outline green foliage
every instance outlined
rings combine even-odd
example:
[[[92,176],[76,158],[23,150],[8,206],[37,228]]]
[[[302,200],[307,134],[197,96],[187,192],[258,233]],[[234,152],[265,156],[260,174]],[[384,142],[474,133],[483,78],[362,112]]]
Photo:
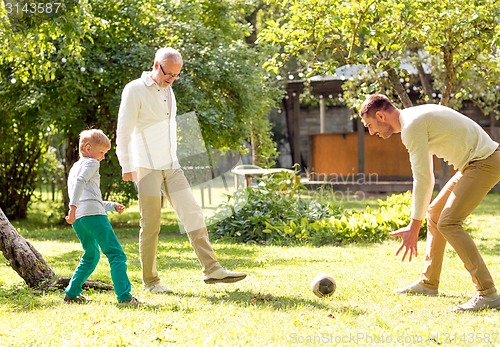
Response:
[[[286,1],[268,1],[282,10],[282,15],[268,20],[259,37],[259,42],[272,44],[275,48],[265,67],[274,74],[287,76],[291,71],[303,73],[307,77],[319,74],[333,74],[336,68],[343,65],[361,64],[369,68],[380,82],[374,85],[366,84],[362,90],[354,89],[345,98],[349,106],[357,106],[365,97],[365,93],[371,93],[388,82],[407,108],[411,103],[406,86],[405,71],[401,63],[410,62],[416,67],[425,64],[431,72],[431,76],[420,74],[419,78],[432,85],[432,91],[426,90],[421,97],[427,101],[433,100],[432,92],[436,91],[440,104],[454,106],[453,102],[460,102],[464,97],[477,100],[477,90],[482,90],[480,100],[495,109],[498,104],[498,97],[495,93],[500,67],[499,63],[499,25],[500,8],[496,0],[467,1],[463,0],[452,1],[372,0],[354,0],[350,1],[332,0],[294,0]],[[483,79],[471,79],[471,75],[481,75]],[[487,105],[481,107],[490,113]]]
[[[411,213],[411,196],[410,192],[390,196],[383,200],[378,200],[379,207],[375,209],[368,207],[362,212],[345,210],[340,206],[335,207],[327,203],[321,203],[310,194],[294,175],[289,173],[278,173],[262,178],[257,188],[249,187],[238,191],[229,197],[228,204],[219,207],[219,212],[212,217],[218,221],[211,226],[212,236],[218,238],[228,238],[243,242],[255,242],[269,244],[283,244],[306,243],[317,245],[332,244],[336,245],[354,242],[379,242],[387,238],[389,232],[396,230],[409,224]],[[425,226],[422,226],[422,235],[425,235]]]
[[[239,7],[245,4],[212,1],[193,1],[179,2],[171,12],[171,21],[159,29],[159,33],[171,38],[172,45],[179,47],[185,58],[182,79],[176,82],[175,89],[178,102],[179,113],[193,111],[197,113],[203,136],[208,145],[213,148],[242,150],[242,143],[256,138],[255,150],[264,159],[275,146],[270,139],[269,122],[266,116],[279,99],[281,95],[277,89],[269,86],[266,82],[265,72],[261,67],[266,57],[245,43],[244,39],[250,30],[244,23],[244,15]]]
[[[38,174],[40,167],[40,159],[46,150],[44,134],[30,124],[23,121],[22,113],[16,112],[6,113],[0,119],[0,137],[2,140],[2,144],[0,152],[0,207],[8,218],[13,219],[18,219],[25,218],[27,213],[29,203],[33,192],[36,187]],[[26,118],[32,117],[29,111]]]
[[[484,90],[483,94],[495,91],[489,89],[491,85],[490,78],[497,76],[500,71],[500,66],[498,62],[499,53],[498,49],[500,41],[498,36],[500,8],[496,0],[470,1],[461,0],[438,2],[432,5],[435,10],[426,12],[427,17],[423,22],[421,30],[422,34],[420,42],[425,50],[432,58],[432,74],[436,79],[435,83],[436,89],[442,92],[441,104],[448,105],[454,97],[458,99],[471,98],[467,95],[474,90],[473,84],[480,84]],[[477,73],[484,76],[483,81],[477,80],[473,82],[469,75]],[[496,78],[495,85],[499,82]],[[467,79],[471,82],[464,83]],[[495,104],[499,104],[497,99]]]
[[[329,244],[343,244],[351,242],[379,242],[385,240],[389,233],[409,224],[411,213],[411,193],[408,192],[400,194],[394,194],[384,199],[378,199],[378,208],[374,209],[368,206],[362,211],[351,211],[338,209],[339,213],[326,221],[318,221],[312,224],[311,228],[315,231],[312,238],[314,244],[318,245]],[[420,231],[420,237],[424,237],[426,233],[425,220]]]
[[[283,172],[266,176],[261,179],[257,189],[249,187],[238,191],[229,197],[228,206],[221,206],[219,213],[215,214],[213,218],[220,221],[211,226],[213,237],[229,237],[242,242],[283,243],[288,243],[309,237],[307,229],[310,220],[316,220],[329,217],[331,212],[328,205],[322,205],[313,201],[309,202],[300,196],[300,192],[306,188],[297,181],[294,173],[287,173]],[[221,220],[227,213],[229,208],[230,216]]]
[[[260,67],[264,58],[259,52],[244,43],[250,29],[244,24],[245,4],[214,1],[185,1],[181,2],[145,0],[95,1],[63,2],[58,15],[15,16],[7,15],[5,4],[0,1],[0,91],[1,119],[7,121],[16,117],[17,122],[29,124],[33,132],[42,135],[41,148],[49,146],[56,148],[65,175],[78,157],[77,143],[78,133],[89,127],[100,128],[114,141],[117,115],[123,86],[151,68],[156,48],[170,45],[179,49],[184,57],[183,78],[174,85],[180,114],[192,111],[196,112],[203,136],[209,146],[217,149],[243,151],[242,144],[254,138],[258,157],[269,159],[266,164],[272,166],[274,145],[271,139],[267,114],[279,98],[278,89],[266,86],[264,73]],[[121,181],[121,169],[112,148],[101,170],[103,197],[125,202],[135,196],[134,185]],[[11,188],[19,191],[25,188],[14,182]],[[6,157],[12,152],[11,148],[2,148]],[[5,159],[5,165],[11,165],[10,159]],[[19,157],[19,162],[25,162],[27,158]],[[62,185],[61,190],[66,194],[66,188]],[[5,129],[13,127],[10,122]]]

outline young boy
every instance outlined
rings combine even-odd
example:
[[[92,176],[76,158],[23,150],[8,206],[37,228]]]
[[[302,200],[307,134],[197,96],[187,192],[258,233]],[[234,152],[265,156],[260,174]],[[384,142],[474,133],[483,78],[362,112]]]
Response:
[[[111,275],[118,303],[128,305],[136,305],[140,302],[130,294],[131,286],[127,273],[126,256],[116,236],[105,211],[115,211],[121,214],[125,208],[122,204],[102,200],[99,170],[100,164],[111,147],[110,140],[100,129],[84,130],[80,135],[79,146],[80,159],[71,168],[68,178],[69,210],[68,214],[65,218],[67,223],[71,224],[81,242],[84,252],[79,264],[74,273],[68,286],[65,290],[64,302],[73,302],[82,303],[87,300],[81,295],[82,286],[95,269],[100,258],[100,248],[108,258],[111,270]]]

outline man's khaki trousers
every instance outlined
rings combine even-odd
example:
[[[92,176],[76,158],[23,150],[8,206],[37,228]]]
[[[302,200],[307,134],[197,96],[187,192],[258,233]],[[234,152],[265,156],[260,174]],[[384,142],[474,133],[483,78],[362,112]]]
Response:
[[[481,295],[488,295],[496,292],[494,281],[483,260],[476,245],[470,236],[463,228],[463,222],[481,202],[489,191],[500,181],[500,153],[498,149],[488,158],[470,163],[462,172],[458,172],[450,179],[430,205],[428,210],[427,219],[428,228],[426,257],[420,283],[431,288],[438,288],[445,248],[447,242],[452,246],[464,264],[465,268],[469,271],[477,291]]]
[[[156,255],[161,222],[162,191],[172,206],[179,220],[184,226],[191,244],[199,260],[204,274],[209,274],[221,267],[210,243],[201,208],[194,198],[191,189],[182,169],[166,170],[156,170],[137,168],[137,185],[139,198],[140,220],[139,248],[144,285],[151,286],[160,282],[156,265]]]

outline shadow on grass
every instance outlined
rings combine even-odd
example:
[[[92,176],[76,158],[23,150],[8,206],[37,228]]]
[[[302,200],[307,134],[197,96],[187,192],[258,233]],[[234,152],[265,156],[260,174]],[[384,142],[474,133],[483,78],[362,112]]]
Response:
[[[336,310],[326,301],[321,302],[314,300],[301,299],[296,297],[277,296],[264,299],[259,299],[263,294],[250,291],[241,291],[237,290],[233,292],[227,292],[222,295],[216,293],[211,295],[181,294],[169,294],[182,299],[204,299],[215,305],[230,302],[239,306],[244,307],[254,306],[269,309],[279,310],[299,308],[303,306],[311,306],[320,309],[325,309]],[[0,287],[0,305],[5,305],[17,311],[22,311],[29,312],[44,307],[57,306],[62,303],[63,293],[61,290],[61,300],[56,302],[43,297],[47,292],[33,289],[18,287],[13,287],[8,289]],[[119,305],[115,302],[108,302],[110,304],[129,309],[142,309],[154,311],[158,310],[175,312],[179,311],[190,313],[198,311],[196,308],[177,302],[166,301],[164,304],[149,304],[145,302],[138,306],[123,306]],[[362,310],[343,307],[339,310],[361,315],[366,313]],[[114,297],[114,293],[109,295]],[[88,304],[92,304],[91,300]]]
[[[335,301],[331,301],[327,298],[321,299],[305,299],[293,296],[274,296],[271,294],[262,294],[261,292],[247,291],[242,291],[237,289],[233,291],[226,291],[222,293],[214,293],[209,295],[183,294],[185,293],[171,294],[182,298],[202,298],[215,305],[228,302],[243,307],[260,307],[264,309],[270,309],[278,311],[298,309],[302,307],[312,307],[323,310],[329,310],[335,312],[348,312],[351,314],[359,316],[364,315],[367,311],[357,307],[353,307],[343,306],[337,307]]]
[[[19,286],[15,286],[7,289],[0,286],[0,305],[5,305],[17,311],[23,311],[27,312],[38,309],[38,308],[47,306],[47,300],[43,296],[45,293],[42,291]],[[61,303],[64,297],[61,294]]]
[[[77,306],[88,306],[94,304],[98,304],[101,309],[103,304],[115,305],[119,308],[128,309],[145,309],[153,311],[169,309],[171,305],[155,305],[144,303],[138,306],[126,305],[118,304],[115,300],[115,294],[111,291],[109,302],[105,302],[89,300],[85,304],[73,303],[63,303],[64,292],[61,290],[60,298],[55,301],[44,297],[47,292],[28,288],[14,288],[7,289],[0,287],[0,305],[6,305],[10,309],[14,311],[30,312],[44,308],[54,307],[64,305],[69,309],[69,308]],[[81,294],[87,297],[94,290],[83,290],[85,291]],[[59,291],[54,288],[49,291]]]

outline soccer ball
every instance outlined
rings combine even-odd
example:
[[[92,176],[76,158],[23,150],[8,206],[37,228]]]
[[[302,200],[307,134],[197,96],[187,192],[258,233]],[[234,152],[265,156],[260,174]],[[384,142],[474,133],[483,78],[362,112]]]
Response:
[[[335,281],[331,275],[325,274],[319,274],[312,280],[311,285],[311,289],[314,294],[320,298],[332,295],[336,289],[336,285]]]

